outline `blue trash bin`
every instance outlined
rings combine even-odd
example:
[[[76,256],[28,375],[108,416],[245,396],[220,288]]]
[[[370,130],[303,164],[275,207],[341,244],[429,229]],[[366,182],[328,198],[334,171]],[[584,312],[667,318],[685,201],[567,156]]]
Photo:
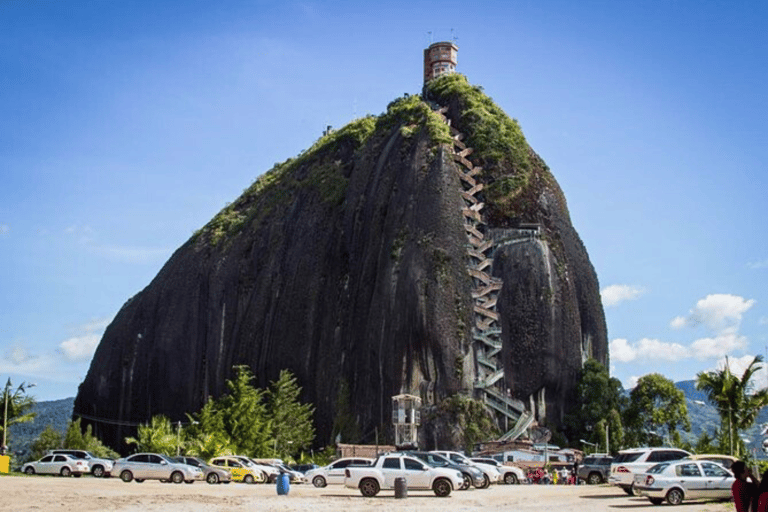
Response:
[[[288,495],[290,487],[290,482],[289,475],[285,473],[281,473],[276,479],[277,495]]]

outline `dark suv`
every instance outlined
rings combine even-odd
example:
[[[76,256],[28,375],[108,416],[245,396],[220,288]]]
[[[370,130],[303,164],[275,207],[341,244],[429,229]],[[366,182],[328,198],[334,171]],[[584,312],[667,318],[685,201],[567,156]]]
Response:
[[[605,454],[593,454],[585,457],[578,469],[578,478],[590,484],[600,484],[607,481],[610,471],[610,466],[613,460],[612,456]]]

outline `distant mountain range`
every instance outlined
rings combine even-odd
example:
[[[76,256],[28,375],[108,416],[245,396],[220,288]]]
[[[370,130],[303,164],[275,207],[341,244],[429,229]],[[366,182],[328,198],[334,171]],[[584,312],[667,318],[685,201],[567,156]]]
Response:
[[[47,426],[51,425],[63,434],[66,430],[67,424],[72,417],[74,397],[59,400],[39,402],[32,409],[38,414],[33,422],[9,426],[9,445],[12,451],[17,454],[17,460],[24,460],[31,452],[31,446],[34,441]],[[688,411],[691,423],[691,432],[682,434],[683,439],[694,444],[702,432],[708,432],[711,436],[720,426],[720,421],[715,407],[707,401],[706,394],[696,389],[694,380],[676,382],[677,387],[683,391],[686,397]],[[762,442],[764,438],[760,433],[764,424],[768,423],[768,408],[764,408],[759,414],[755,425],[747,431],[742,433],[742,437],[751,441],[746,445],[751,449],[755,449],[756,456],[760,458],[768,458],[762,451]]]
[[[31,445],[48,425],[64,434],[66,430],[68,422],[72,417],[74,397],[57,400],[37,402],[33,407],[32,411],[38,414],[32,422],[11,425],[8,429],[9,436],[8,441],[9,451],[14,452],[17,461],[24,461],[31,453]]]

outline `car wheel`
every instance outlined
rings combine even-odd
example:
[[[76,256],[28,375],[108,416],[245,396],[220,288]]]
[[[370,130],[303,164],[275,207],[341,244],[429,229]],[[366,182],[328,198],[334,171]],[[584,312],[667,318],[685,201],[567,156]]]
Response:
[[[137,483],[142,483],[146,480],[142,478],[136,478],[135,481]]]
[[[451,484],[447,479],[441,478],[434,482],[432,487],[433,491],[437,497],[446,497],[450,495],[452,488]]]
[[[666,496],[667,502],[671,505],[678,505],[682,502],[684,497],[683,492],[679,489],[674,488],[669,491]]]
[[[313,478],[312,482],[315,487],[322,488],[326,486],[327,484],[325,478],[321,476],[317,476]]]
[[[91,472],[94,477],[99,478],[104,477],[104,473],[105,473],[103,466],[99,465],[97,465],[93,467]]]
[[[513,473],[509,472],[505,474],[504,479],[505,484],[514,485],[514,484],[518,484],[518,480],[517,476]]]
[[[133,476],[131,472],[129,470],[125,470],[121,472],[120,476],[121,480],[127,483],[127,482],[131,482],[133,480]]]
[[[378,483],[375,479],[370,478],[366,478],[359,484],[359,488],[361,493],[364,497],[373,497],[377,495],[380,491],[380,487]]]
[[[649,498],[650,502],[654,505],[660,505],[662,504],[664,500],[661,498]]]
[[[82,477],[82,473],[75,473],[72,475],[76,478],[78,478]]]
[[[26,469],[25,467],[24,473],[28,475],[34,475],[35,473],[35,471],[33,467],[29,466]]]
[[[482,489],[485,489],[489,487],[490,485],[490,480],[488,476],[489,475],[484,474],[483,477],[483,484],[482,484],[476,488]]]
[[[176,471],[171,474],[171,481],[176,484],[181,484],[184,480],[184,476],[180,471]]]
[[[185,480],[185,482],[183,483],[189,484],[193,484],[194,482],[194,480]]]
[[[210,472],[206,477],[206,479],[207,483],[211,484],[215,484],[219,483],[219,478],[217,474],[213,472]]]
[[[255,482],[253,475],[249,474],[247,476],[246,474],[243,480],[246,484],[254,484]]]
[[[587,483],[591,485],[597,485],[602,483],[603,479],[601,474],[596,472],[591,472],[593,473],[590,473],[587,479]]]
[[[471,478],[468,474],[464,473],[462,474],[463,480],[462,485],[460,486],[458,490],[467,490],[471,486],[471,482],[472,482]]]
[[[72,472],[71,472],[70,468],[66,467],[62,467],[60,471],[60,475],[63,477],[67,477],[71,476]]]

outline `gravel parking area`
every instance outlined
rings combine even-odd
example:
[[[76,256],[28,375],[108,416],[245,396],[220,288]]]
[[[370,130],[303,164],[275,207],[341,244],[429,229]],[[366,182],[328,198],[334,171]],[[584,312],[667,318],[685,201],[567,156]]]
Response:
[[[394,491],[382,491],[376,498],[363,498],[359,492],[339,486],[316,488],[310,485],[292,485],[288,496],[277,496],[275,485],[234,483],[227,485],[210,485],[199,482],[192,484],[165,484],[154,481],[125,483],[116,478],[100,479],[89,477],[78,478],[3,476],[0,480],[0,511],[57,511],[98,512],[105,511],[140,512],[281,511],[308,511],[317,512],[343,510],[368,511],[413,510],[422,512],[473,511],[522,511],[593,512],[631,510],[639,512],[661,510],[644,499],[628,496],[621,491],[607,486],[578,486],[496,485],[484,490],[471,489],[452,493],[448,498],[437,498],[431,492],[410,490],[406,499],[394,499]],[[722,512],[734,510],[732,503],[685,502],[674,510],[696,512]]]

